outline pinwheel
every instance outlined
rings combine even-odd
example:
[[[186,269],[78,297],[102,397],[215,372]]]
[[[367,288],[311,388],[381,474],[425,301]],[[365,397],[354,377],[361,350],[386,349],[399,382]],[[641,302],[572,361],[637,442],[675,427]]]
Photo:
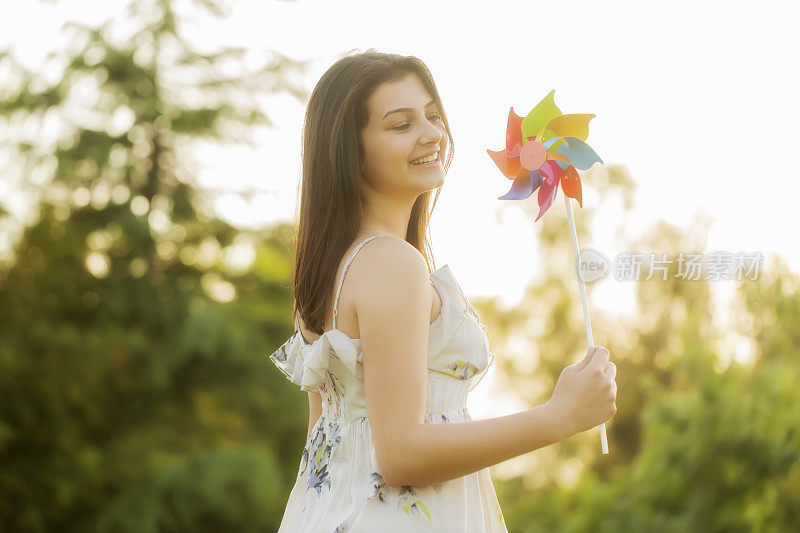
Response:
[[[586,142],[588,135],[588,122],[596,116],[592,114],[563,114],[554,102],[552,89],[524,118],[519,116],[510,107],[507,125],[505,150],[487,152],[505,177],[513,181],[510,190],[498,199],[505,200],[524,200],[538,189],[539,212],[534,222],[538,221],[553,203],[560,184],[563,191],[571,230],[576,271],[579,281],[585,321],[587,340],[590,347],[594,346],[584,281],[580,271],[580,255],[570,198],[576,199],[582,208],[582,188],[577,169],[587,170],[596,162],[602,163],[601,159]],[[609,454],[605,424],[601,424],[602,453]]]
[[[576,199],[582,208],[582,196],[581,181],[576,169],[587,170],[596,162],[602,163],[601,159],[585,141],[588,136],[588,122],[596,116],[592,114],[562,114],[553,101],[554,89],[523,118],[519,116],[510,107],[507,126],[505,150],[498,151],[486,150],[503,174],[513,182],[510,190],[498,199],[523,200],[539,189],[538,200],[540,210],[535,222],[548,210],[555,198],[559,182],[565,195]]]

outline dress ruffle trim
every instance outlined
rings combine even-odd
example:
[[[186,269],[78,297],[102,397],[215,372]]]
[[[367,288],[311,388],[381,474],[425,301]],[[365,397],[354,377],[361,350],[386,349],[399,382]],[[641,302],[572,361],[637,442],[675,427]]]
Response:
[[[325,382],[327,374],[332,358],[336,358],[355,376],[360,378],[364,375],[360,364],[360,340],[352,339],[339,330],[333,329],[325,333],[311,344],[306,344],[299,330],[269,357],[290,381],[300,386],[302,390],[317,392]]]
[[[337,358],[355,377],[363,379],[361,339],[354,339],[337,329],[333,329],[325,333],[311,344],[306,344],[299,329],[269,357],[289,380],[304,390],[317,392],[325,382],[332,358]],[[432,323],[429,338],[429,369],[463,379],[468,379],[483,370],[470,361],[462,361],[463,366],[470,368],[460,370],[457,365],[458,360],[448,361],[451,357],[443,358],[439,357],[457,333],[469,319],[469,313],[474,316],[484,334],[484,348],[493,363],[494,355],[489,352],[488,341],[485,336],[487,327],[482,322],[450,270],[449,265],[446,264],[431,274],[431,280],[442,297],[442,306],[439,317]]]

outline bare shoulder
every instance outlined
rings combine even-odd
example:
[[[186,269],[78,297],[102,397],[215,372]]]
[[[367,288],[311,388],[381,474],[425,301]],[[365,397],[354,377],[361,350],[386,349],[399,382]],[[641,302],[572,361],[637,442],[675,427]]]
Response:
[[[359,287],[358,296],[354,302],[357,314],[360,309],[368,309],[381,302],[388,305],[387,297],[396,297],[402,299],[404,294],[410,296],[409,289],[415,289],[412,293],[430,295],[428,265],[419,250],[405,240],[392,236],[386,236],[374,240],[364,246],[358,254],[362,257],[351,266],[355,278],[359,279]],[[430,298],[427,301],[430,308]]]
[[[403,239],[390,235],[386,235],[381,238],[375,239],[365,245],[360,253],[362,256],[362,263],[368,265],[376,263],[392,263],[401,262],[405,266],[410,266],[415,264],[427,273],[427,266],[424,258],[420,252],[411,244]]]

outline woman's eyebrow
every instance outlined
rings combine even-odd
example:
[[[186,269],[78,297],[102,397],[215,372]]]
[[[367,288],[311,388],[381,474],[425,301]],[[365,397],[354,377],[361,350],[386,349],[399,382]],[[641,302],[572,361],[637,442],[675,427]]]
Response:
[[[399,108],[392,110],[388,111],[383,117],[383,119],[384,119],[391,114],[401,112],[411,112],[415,109],[407,107],[403,107],[405,108]],[[425,104],[426,108],[430,106],[436,102],[433,98],[432,100]]]

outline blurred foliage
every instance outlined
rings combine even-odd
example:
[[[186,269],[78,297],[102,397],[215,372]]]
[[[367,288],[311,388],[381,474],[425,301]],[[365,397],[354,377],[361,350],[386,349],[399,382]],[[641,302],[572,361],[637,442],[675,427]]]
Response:
[[[618,412],[607,424],[610,455],[601,455],[599,430],[585,432],[530,454],[530,472],[508,479],[494,478],[509,532],[565,531],[672,531],[677,532],[800,531],[800,414],[797,382],[800,377],[800,277],[777,258],[761,269],[757,280],[715,281],[737,285],[730,311],[735,319],[732,331],[719,328],[709,281],[676,278],[679,252],[704,253],[708,221],[700,218],[687,233],[660,220],[641,234],[646,236],[635,240],[621,232],[618,236],[628,250],[667,252],[671,263],[665,281],[658,272],[649,281],[647,264],[642,266],[640,281],[632,282],[636,300],[636,315],[629,319],[591,308],[595,344],[606,346],[618,368]],[[502,359],[502,379],[531,407],[547,401],[563,367],[578,360],[585,352],[586,342],[582,309],[574,270],[568,224],[563,217],[543,217],[538,232],[543,268],[540,276],[529,286],[522,303],[511,311],[500,310],[492,301],[475,302],[491,331],[502,333],[491,340],[495,353],[513,349],[512,339],[523,339],[524,357]],[[602,206],[614,201],[629,210],[634,187],[624,167],[609,166],[592,168],[584,182]],[[588,208],[576,211],[576,227],[583,247],[592,242],[592,222],[596,213]],[[734,360],[728,341],[732,337],[752,349],[752,362],[740,363]],[[591,305],[593,284],[586,286]]]
[[[304,99],[304,93],[287,79],[306,66],[265,51],[257,69],[237,48],[198,53],[181,37],[180,24],[171,1],[135,1],[122,16],[95,29],[67,23],[68,45],[50,55],[42,71],[25,69],[8,49],[0,54],[0,128],[12,149],[2,177],[33,200],[33,221],[21,223],[3,209],[0,218],[5,234],[20,225],[18,237],[0,269],[0,531],[273,531],[277,528],[306,434],[307,407],[265,357],[291,334],[291,287],[288,268],[291,227],[282,225],[268,232],[245,232],[215,217],[211,204],[215,193],[199,188],[190,155],[199,141],[242,143],[253,126],[270,126],[256,98],[282,91]],[[219,14],[213,3],[195,2],[196,13]],[[241,257],[255,258],[243,268]]]

